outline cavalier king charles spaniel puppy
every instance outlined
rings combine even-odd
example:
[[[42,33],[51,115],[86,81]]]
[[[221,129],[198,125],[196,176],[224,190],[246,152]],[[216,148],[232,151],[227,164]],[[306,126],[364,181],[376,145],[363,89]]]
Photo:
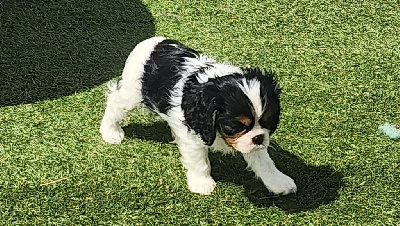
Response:
[[[125,117],[126,113],[142,103],[149,109],[168,122],[181,154],[181,160],[186,171],[188,187],[191,192],[206,195],[210,194],[214,189],[216,184],[210,174],[211,170],[208,154],[209,150],[225,153],[241,153],[251,170],[259,177],[270,192],[279,195],[284,195],[295,192],[297,188],[293,180],[278,170],[267,152],[271,135],[276,129],[279,121],[280,111],[279,89],[275,77],[271,72],[254,69],[243,68],[219,62],[184,45],[177,41],[160,37],[152,37],[138,44],[130,54],[126,61],[121,80],[115,83],[110,83],[106,109],[100,128],[103,140],[113,144],[121,143],[124,137],[124,132],[119,123]]]

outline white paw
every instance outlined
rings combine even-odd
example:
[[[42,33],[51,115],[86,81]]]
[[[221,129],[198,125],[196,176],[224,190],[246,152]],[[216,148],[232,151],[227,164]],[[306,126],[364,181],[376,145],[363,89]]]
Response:
[[[272,174],[270,178],[267,179],[269,183],[265,183],[265,184],[269,191],[277,195],[286,195],[290,193],[296,193],[297,189],[297,187],[293,179],[286,175],[280,172],[279,172]]]
[[[111,144],[117,144],[121,143],[124,137],[124,132],[120,126],[103,126],[103,124],[100,128],[100,132],[104,141]]]
[[[194,193],[197,193],[203,195],[208,195],[212,193],[216,185],[215,181],[209,176],[207,177],[193,177],[193,176],[190,178],[188,178],[188,182],[189,190]]]

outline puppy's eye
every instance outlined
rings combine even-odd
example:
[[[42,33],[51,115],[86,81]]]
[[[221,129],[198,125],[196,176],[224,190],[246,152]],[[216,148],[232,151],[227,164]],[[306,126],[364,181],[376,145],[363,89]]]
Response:
[[[267,117],[263,117],[260,119],[259,124],[264,128],[271,130],[272,132],[276,130],[279,120],[279,114],[272,114]]]
[[[231,136],[245,131],[246,130],[246,126],[239,122],[229,122],[231,123],[223,124],[221,125],[221,129],[223,133],[229,136]]]
[[[260,125],[264,128],[268,129],[272,132],[274,132],[277,128],[277,126],[279,122],[279,118],[280,110],[279,103],[277,100],[271,99],[269,100],[269,104],[266,110],[263,114],[259,122]]]

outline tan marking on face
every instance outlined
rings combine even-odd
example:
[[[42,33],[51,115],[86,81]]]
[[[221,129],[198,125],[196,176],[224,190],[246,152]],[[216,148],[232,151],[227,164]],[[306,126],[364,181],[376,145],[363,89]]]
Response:
[[[269,145],[269,141],[268,130],[264,129],[263,130],[260,126],[256,126],[258,127],[254,128],[250,131],[243,131],[240,133],[230,136],[229,136],[225,134],[221,134],[226,143],[238,151],[242,153],[248,153],[253,150],[255,150],[253,149],[260,146],[255,144],[254,145],[253,139],[255,136],[260,135],[264,135],[264,141],[262,145],[266,145],[267,146]]]
[[[236,145],[238,141],[237,140],[245,134],[245,131],[241,132],[237,134],[229,136],[225,134],[222,134],[224,139],[228,145],[232,146],[232,147],[236,148]]]
[[[241,115],[242,116],[238,116],[237,119],[238,120],[243,124],[246,126],[250,126],[250,125],[252,121],[251,119],[245,116]]]

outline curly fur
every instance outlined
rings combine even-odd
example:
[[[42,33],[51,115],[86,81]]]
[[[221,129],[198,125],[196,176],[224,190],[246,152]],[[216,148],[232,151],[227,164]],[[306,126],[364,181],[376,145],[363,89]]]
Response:
[[[128,57],[123,71],[122,78],[117,85],[112,85],[107,101],[107,107],[100,127],[100,131],[104,140],[109,143],[120,143],[124,137],[124,133],[119,124],[127,112],[142,103],[151,110],[157,113],[168,122],[182,156],[181,160],[186,171],[188,186],[192,192],[207,195],[214,191],[215,183],[210,175],[211,169],[210,162],[208,158],[208,150],[220,151],[224,153],[242,153],[249,166],[263,182],[272,193],[285,195],[296,191],[296,186],[293,180],[279,171],[269,156],[267,151],[270,141],[270,136],[276,129],[279,122],[280,108],[279,96],[280,92],[275,76],[270,72],[257,69],[246,69],[223,63],[219,63],[212,59],[174,40],[158,37],[153,37],[138,44]]]

